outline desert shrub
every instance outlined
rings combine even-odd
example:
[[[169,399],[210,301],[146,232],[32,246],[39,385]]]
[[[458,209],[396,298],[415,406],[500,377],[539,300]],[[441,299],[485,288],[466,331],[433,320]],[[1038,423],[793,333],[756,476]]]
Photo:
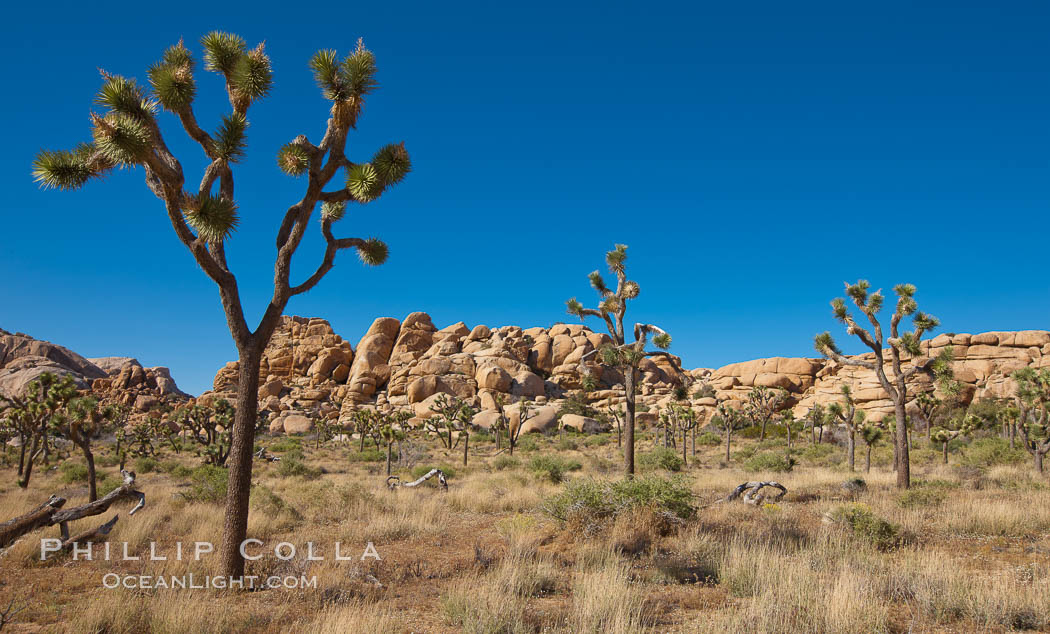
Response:
[[[584,395],[577,393],[569,395],[564,401],[557,412],[557,416],[559,420],[564,414],[575,414],[590,417],[595,417],[599,412],[594,408],[587,404]],[[638,411],[641,411],[640,405]]]
[[[942,460],[942,455],[941,451],[928,448],[916,448],[909,452],[909,456],[912,464],[926,466],[931,465]]]
[[[515,444],[515,448],[520,451],[529,452],[537,451],[539,447],[538,442],[534,434],[523,434]]]
[[[1024,450],[1019,448],[1010,449],[1008,440],[996,437],[988,437],[974,440],[966,450],[962,458],[961,463],[966,466],[985,468],[1000,464],[1014,464],[1023,462],[1027,460],[1027,455]]]
[[[903,508],[919,508],[936,506],[942,503],[946,498],[946,494],[942,489],[938,488],[915,487],[907,490],[900,494],[897,499],[897,504]]]
[[[476,443],[479,444],[495,442],[495,437],[485,430],[478,430],[470,433],[470,443],[472,444]]]
[[[561,483],[568,472],[580,470],[582,466],[580,462],[553,455],[542,455],[533,457],[529,463],[529,469],[538,476],[553,483]]]
[[[680,471],[683,467],[684,461],[677,451],[668,447],[657,447],[651,451],[642,453],[638,456],[638,463],[640,467],[648,469],[663,469],[674,472]]]
[[[284,452],[299,449],[301,449],[301,438],[285,437],[270,444],[268,450],[272,452]]]
[[[711,432],[702,432],[696,436],[696,444],[706,446],[716,446],[722,444],[722,439],[718,434]]]
[[[193,469],[182,464],[176,460],[166,460],[158,464],[158,470],[162,472],[167,473],[174,477],[183,478],[190,477],[193,473]]]
[[[262,485],[253,485],[250,494],[250,503],[252,507],[269,516],[274,517],[278,516],[282,514],[286,514],[296,521],[302,519],[301,513],[289,504],[272,490]]]
[[[373,448],[362,451],[354,451],[349,454],[348,459],[351,462],[385,462],[386,458],[386,454],[385,451]]]
[[[114,453],[106,453],[96,457],[95,461],[97,466],[104,467],[113,467],[119,465],[119,457]]]
[[[747,445],[742,447],[741,447],[732,453],[732,459],[736,462],[745,462],[754,456],[757,450],[754,445]]]
[[[583,441],[584,446],[589,447],[594,447],[603,446],[610,443],[612,439],[610,435],[606,434],[595,434],[585,438]]]
[[[510,469],[514,469],[520,466],[520,461],[516,458],[506,455],[499,456],[493,461],[492,466],[495,470],[500,471]]]
[[[840,459],[836,462],[841,462],[841,449],[835,445],[822,443],[807,446],[798,453],[800,459],[816,466],[826,466],[830,458],[838,457]]]
[[[742,465],[744,470],[751,472],[769,471],[778,473],[791,471],[795,463],[794,459],[783,454],[770,451],[763,451],[754,455]]]
[[[88,471],[86,465],[77,461],[68,461],[62,463],[59,467],[60,478],[63,483],[70,484],[76,482],[86,482],[88,478]]]
[[[150,473],[158,469],[159,463],[154,457],[139,457],[134,462],[134,470],[138,473]]]
[[[827,514],[832,521],[840,522],[851,528],[854,535],[869,542],[874,546],[881,549],[886,549],[894,547],[900,544],[902,540],[900,529],[895,525],[882,518],[878,517],[867,505],[859,503],[848,503],[833,509]]]
[[[440,469],[445,475],[447,479],[451,479],[455,477],[456,473],[456,469],[446,464],[436,465],[430,464],[415,466],[411,471],[412,481],[425,475],[434,468]],[[436,479],[431,478],[431,481],[436,483]]]
[[[192,483],[189,490],[181,493],[182,497],[187,501],[194,502],[217,503],[224,501],[226,496],[228,483],[228,472],[226,468],[210,465],[203,465],[193,470],[191,477]]]
[[[684,519],[694,516],[696,511],[691,490],[687,482],[679,476],[669,479],[656,476],[650,476],[609,482],[590,479],[579,479],[569,483],[563,491],[547,499],[541,507],[544,512],[557,519],[564,521],[581,514],[597,518],[613,517],[625,510],[645,506],[651,506],[658,510],[667,512]]]
[[[321,470],[307,465],[304,461],[301,453],[288,452],[277,465],[277,474],[283,477],[291,477],[296,476],[311,480],[320,477]]]
[[[560,451],[573,451],[578,448],[578,444],[575,438],[567,434],[562,436],[561,436],[555,444],[555,448]]]

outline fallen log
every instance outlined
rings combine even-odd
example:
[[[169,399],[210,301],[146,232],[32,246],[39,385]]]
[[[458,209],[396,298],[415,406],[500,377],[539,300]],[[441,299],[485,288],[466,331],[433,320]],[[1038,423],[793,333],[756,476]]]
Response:
[[[392,490],[401,487],[415,487],[430,479],[436,475],[441,486],[447,493],[448,487],[446,476],[442,470],[435,468],[413,482],[402,483],[398,476],[389,476],[387,479],[387,487]]]
[[[129,517],[145,506],[145,494],[134,489],[135,481],[135,472],[121,471],[125,481],[122,485],[96,501],[68,509],[60,510],[66,500],[54,495],[46,502],[29,513],[0,524],[0,548],[6,548],[26,534],[43,527],[59,525],[64,547],[67,542],[73,543],[82,538],[81,534],[70,541],[68,523],[86,517],[97,515],[106,512],[113,503],[125,499],[137,499],[138,503],[128,512]],[[116,517],[111,521],[85,534],[96,533],[103,536],[109,533],[116,521]]]
[[[760,482],[743,482],[724,498],[717,501],[715,503],[731,502],[739,498],[746,504],[755,505],[760,505],[764,503],[775,503],[782,499],[787,492],[786,487],[776,481]],[[770,495],[762,493],[762,489],[767,488],[778,489],[778,492]]]
[[[104,541],[118,520],[119,515],[114,515],[112,519],[96,528],[81,533],[73,537],[65,539],[60,546],[62,551],[68,550],[78,543],[94,543]]]
[[[63,498],[52,495],[49,500],[27,513],[23,515],[4,522],[0,524],[0,548],[4,548],[10,545],[20,537],[39,528],[51,525],[51,518],[67,501]]]

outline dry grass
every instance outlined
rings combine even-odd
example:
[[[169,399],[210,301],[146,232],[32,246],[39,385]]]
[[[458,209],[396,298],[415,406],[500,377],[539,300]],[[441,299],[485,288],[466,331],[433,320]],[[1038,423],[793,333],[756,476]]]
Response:
[[[996,632],[1050,629],[1050,488],[1025,465],[996,466],[977,472],[937,462],[916,466],[917,486],[904,495],[893,488],[894,474],[881,468],[865,475],[866,490],[851,496],[838,486],[850,475],[832,461],[801,463],[792,472],[761,474],[720,466],[721,448],[706,446],[682,473],[701,506],[713,501],[741,482],[761,478],[781,481],[790,493],[777,505],[759,509],[738,503],[705,506],[694,520],[677,521],[649,507],[636,508],[578,531],[542,513],[542,501],[565,488],[528,472],[529,453],[523,451],[517,466],[477,457],[452,477],[447,495],[434,486],[388,491],[380,465],[348,461],[350,449],[305,447],[306,463],[325,472],[320,478],[282,477],[272,464],[256,466],[248,535],[266,542],[249,574],[317,577],[317,587],[260,591],[102,589],[102,575],[205,575],[217,572],[217,556],[173,558],[175,543],[217,542],[222,526],[221,504],[185,501],[188,480],[156,472],[139,477],[149,505],[132,518],[123,513],[110,539],[142,557],[134,561],[39,561],[39,537],[57,534],[51,527],[17,543],[0,558],[0,606],[12,599],[26,606],[11,631],[124,632],[282,632],[469,632],[514,634],[532,632]],[[567,478],[615,478],[617,443],[564,443],[538,438],[538,454],[558,453],[585,466]],[[58,491],[73,505],[86,501],[84,489],[62,484],[56,471],[41,470],[28,490],[0,485],[0,506],[10,518]],[[856,503],[900,532],[901,539],[886,546],[825,517],[846,503]],[[272,553],[276,542],[292,543],[300,554],[285,562]],[[436,464],[458,464],[432,443],[428,460]],[[359,559],[366,543],[372,541],[383,560]],[[75,522],[73,532],[97,525],[108,515]],[[324,561],[305,560],[306,542],[312,542]],[[148,560],[153,542],[168,561]],[[335,541],[352,560],[333,560]],[[1,469],[0,482],[14,479],[10,469]],[[194,467],[192,456],[180,456],[185,466]],[[884,447],[875,464],[887,463]]]

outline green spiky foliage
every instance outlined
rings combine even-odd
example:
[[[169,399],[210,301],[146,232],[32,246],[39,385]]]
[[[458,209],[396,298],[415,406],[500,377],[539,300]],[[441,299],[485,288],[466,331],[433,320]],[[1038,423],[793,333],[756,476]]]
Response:
[[[92,440],[104,430],[108,424],[118,418],[118,410],[114,405],[102,405],[97,398],[89,397],[78,397],[70,400],[66,407],[66,415],[53,419],[57,433],[64,436],[80,448],[86,464],[89,499],[92,502],[98,499],[96,471],[93,451],[91,447]]]
[[[215,30],[200,39],[203,68],[221,76],[230,106],[222,118],[202,126],[193,107],[198,93],[194,56],[182,41],[166,49],[158,62],[147,68],[148,83],[104,72],[96,103],[103,111],[91,114],[91,141],[66,150],[42,150],[33,161],[33,178],[44,188],[75,190],[119,167],[142,169],[148,190],[156,196],[175,233],[199,267],[219,287],[225,317],[239,355],[238,399],[229,411],[212,413],[211,418],[230,419],[222,426],[231,433],[228,449],[230,478],[220,558],[223,573],[236,578],[243,574],[244,562],[237,549],[246,534],[254,435],[258,429],[257,375],[263,352],[291,298],[313,289],[333,267],[337,253],[354,248],[364,265],[383,264],[390,254],[387,245],[377,238],[335,237],[332,227],[345,215],[346,202],[371,203],[402,181],[411,170],[411,161],[403,143],[384,144],[365,162],[356,163],[347,154],[347,136],[356,126],[367,95],[376,89],[376,59],[361,43],[343,59],[331,51],[321,51],[308,62],[325,95],[334,102],[312,143],[305,134],[276,149],[279,170],[305,179],[302,196],[279,211],[275,261],[272,269],[273,293],[254,329],[246,319],[237,278],[227,262],[225,245],[239,224],[234,169],[246,157],[249,111],[274,89],[273,67],[262,43],[250,49],[243,37]],[[291,261],[317,213],[322,217],[318,227],[326,246],[319,268],[297,284],[292,281]],[[188,174],[167,140],[163,124],[178,124],[208,159],[202,175]],[[150,426],[142,423],[140,436],[151,443]],[[177,115],[172,118],[157,118],[158,107]],[[223,450],[210,459],[224,462]],[[252,210],[260,216],[268,210]]]
[[[879,315],[883,308],[884,297],[880,289],[872,292],[870,282],[861,279],[857,283],[844,285],[846,298],[835,298],[831,303],[833,317],[846,326],[847,334],[858,338],[871,352],[873,358],[844,356],[829,332],[818,334],[814,340],[814,346],[822,355],[842,365],[861,367],[873,372],[890,401],[894,403],[897,426],[894,437],[898,489],[910,487],[910,467],[907,428],[906,404],[909,400],[909,384],[918,373],[936,376],[937,371],[944,375],[950,366],[950,358],[939,363],[923,354],[922,337],[940,324],[937,319],[919,310],[915,298],[916,288],[910,284],[899,284],[893,288],[898,300],[889,321],[889,336],[885,337]],[[857,321],[851,312],[850,302],[872,326],[870,330]],[[910,319],[913,327],[911,331],[902,331],[901,324],[906,319]],[[889,359],[885,358],[885,350],[888,345]],[[892,376],[887,375],[887,365],[891,368]]]
[[[732,437],[734,433],[747,427],[751,424],[743,409],[733,406],[727,401],[720,401],[716,407],[715,414],[712,419],[712,424],[721,431],[725,445],[724,461],[727,466],[731,459],[731,451]]]
[[[847,431],[847,462],[849,471],[855,471],[855,448],[857,431],[863,427],[866,421],[866,413],[858,408],[853,397],[851,385],[843,384],[840,390],[844,401],[828,404],[826,415],[832,421],[843,425]]]
[[[626,278],[627,245],[616,244],[613,250],[607,252],[605,259],[609,271],[616,279],[615,287],[609,287],[600,271],[594,271],[588,274],[588,281],[598,295],[598,306],[594,309],[587,308],[573,296],[566,303],[567,312],[583,320],[589,317],[597,317],[603,320],[612,340],[611,344],[602,346],[581,358],[579,368],[581,377],[587,377],[594,372],[594,354],[601,364],[614,368],[623,374],[626,403],[625,428],[626,432],[625,471],[629,476],[634,474],[634,440],[636,385],[640,364],[648,357],[660,356],[666,359],[684,376],[678,359],[666,352],[672,341],[670,334],[652,324],[635,324],[633,341],[627,342],[624,321],[628,303],[640,295],[640,285]],[[650,341],[658,350],[648,351],[647,347]]]
[[[17,484],[24,489],[29,485],[34,465],[38,462],[48,465],[53,449],[53,436],[55,431],[68,423],[67,405],[77,396],[77,387],[71,375],[59,376],[50,372],[43,372],[35,379],[29,382],[21,396],[0,397],[0,404],[4,419],[9,421],[22,441],[20,453]]]
[[[1038,473],[1043,473],[1045,456],[1050,450],[1050,368],[1035,369],[1032,366],[1016,371],[1011,375],[1016,384],[1015,393],[1015,400],[1017,411],[1017,420],[1016,425],[1022,445],[1033,458],[1035,468]]]
[[[760,426],[760,440],[765,440],[767,431],[767,425],[787,402],[789,395],[783,388],[772,388],[761,386],[756,386],[748,394],[747,400],[743,411],[745,416],[750,420],[752,425]]]

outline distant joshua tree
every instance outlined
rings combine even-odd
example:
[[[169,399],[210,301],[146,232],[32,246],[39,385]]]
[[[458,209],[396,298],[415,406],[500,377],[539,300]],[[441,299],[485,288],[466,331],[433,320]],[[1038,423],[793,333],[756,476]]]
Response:
[[[98,500],[95,460],[91,447],[92,440],[112,421],[118,416],[118,410],[113,405],[101,405],[98,400],[92,397],[81,397],[70,400],[65,415],[56,417],[56,428],[81,449],[87,469],[89,493],[89,502]]]
[[[815,347],[821,354],[844,365],[861,367],[874,372],[883,390],[894,404],[896,421],[895,446],[898,488],[908,488],[910,484],[910,469],[906,408],[908,400],[908,381],[919,372],[933,373],[931,358],[923,358],[920,343],[923,335],[937,327],[939,320],[916,309],[915,285],[901,284],[894,288],[898,301],[890,322],[890,336],[884,339],[882,326],[877,316],[882,308],[884,298],[880,290],[869,294],[870,283],[863,279],[854,284],[846,284],[846,293],[871,324],[870,331],[859,324],[850,313],[844,298],[836,298],[831,303],[835,318],[847,326],[847,334],[858,337],[874,354],[874,360],[844,357],[828,331],[816,336]],[[909,332],[900,332],[900,321],[910,315],[915,330]],[[887,375],[884,348],[888,343],[892,378]]]
[[[981,418],[975,415],[962,415],[945,420],[943,426],[938,427],[931,432],[930,436],[931,442],[936,442],[941,444],[944,464],[948,464],[948,453],[949,443],[956,438],[960,436],[968,436],[982,427],[983,421]]]
[[[228,326],[238,351],[239,369],[221,556],[222,574],[240,578],[245,565],[239,548],[246,534],[250,493],[260,360],[290,298],[309,291],[332,269],[337,252],[354,247],[365,264],[380,265],[387,259],[388,248],[380,239],[334,238],[332,226],[344,216],[347,202],[364,204],[375,200],[409,173],[411,160],[402,143],[384,146],[368,162],[353,162],[345,155],[347,136],[356,126],[366,96],[377,87],[375,56],[358,41],[357,49],[341,60],[334,50],[319,50],[309,62],[324,97],[333,102],[324,135],[316,144],[302,134],[280,148],[276,156],[278,167],[290,176],[305,176],[304,195],[286,210],[277,233],[273,294],[256,328],[252,331],[243,311],[237,278],[228,265],[224,244],[238,225],[233,166],[245,156],[249,107],[271,92],[272,66],[262,44],[250,50],[240,36],[216,31],[202,37],[205,69],[220,74],[232,109],[211,134],[199,124],[192,105],[198,89],[194,75],[195,60],[183,41],[169,48],[148,71],[149,88],[138,85],[135,80],[102,72],[102,87],[95,101],[105,111],[91,114],[92,140],[69,150],[41,150],[34,163],[33,174],[42,187],[74,190],[119,168],[142,167],[147,187],[162,202],[174,231],[204,273],[217,284]],[[199,145],[208,162],[198,186],[189,186],[181,163],[171,151],[160,124],[160,108],[177,117],[188,136]],[[291,262],[319,205],[321,209],[318,226],[326,248],[316,271],[297,285],[291,282]],[[327,190],[342,169],[346,177]]]
[[[1044,368],[1037,370],[1030,367],[1016,371],[1012,375],[1017,384],[1015,396],[1018,410],[1017,429],[1019,433],[1019,439],[1026,450],[1033,456],[1035,470],[1041,474],[1044,468],[1043,464],[1044,458],[1050,450],[1050,369]]]
[[[602,318],[613,341],[612,345],[604,346],[598,350],[603,364],[620,369],[623,373],[625,383],[624,468],[626,475],[630,477],[634,474],[636,392],[638,366],[644,357],[664,356],[677,366],[677,360],[666,351],[671,344],[671,336],[659,327],[649,324],[636,323],[634,327],[634,342],[626,343],[624,321],[628,301],[638,298],[640,288],[637,283],[626,278],[625,268],[627,245],[617,244],[615,249],[606,253],[606,262],[610,271],[617,279],[615,290],[608,288],[599,270],[592,272],[589,277],[592,286],[597,292],[601,300],[597,309],[587,309],[574,297],[567,302],[567,311],[581,319],[590,316]],[[645,351],[651,335],[653,344],[661,350]],[[581,361],[586,376],[586,368]]]
[[[787,391],[781,388],[770,388],[756,385],[749,393],[745,412],[752,424],[760,427],[760,440],[765,440],[768,424],[786,401],[788,396]]]
[[[747,417],[739,410],[729,405],[725,402],[720,402],[716,408],[716,413],[712,420],[716,427],[722,431],[725,442],[725,463],[728,464],[731,458],[731,448],[732,436],[734,432],[746,428],[749,424]]]
[[[884,435],[884,431],[883,427],[880,423],[870,422],[860,428],[860,435],[866,446],[865,469],[865,473],[870,472],[871,468],[871,456],[873,447],[877,445],[882,439]]]
[[[864,411],[857,409],[849,384],[844,384],[841,389],[844,399],[843,403],[835,402],[829,405],[827,411],[830,418],[845,425],[847,429],[847,456],[848,468],[851,473],[855,470],[855,457],[856,435],[857,430],[863,427],[866,416]]]

